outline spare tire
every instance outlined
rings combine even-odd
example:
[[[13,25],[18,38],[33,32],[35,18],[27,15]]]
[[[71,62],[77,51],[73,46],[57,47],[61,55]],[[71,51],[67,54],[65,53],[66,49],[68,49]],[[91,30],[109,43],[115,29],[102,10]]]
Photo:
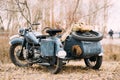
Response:
[[[78,40],[85,41],[99,41],[103,39],[103,34],[99,33],[101,32],[92,31],[92,30],[88,32],[79,32],[81,31],[77,32],[72,32],[71,34],[73,38]]]

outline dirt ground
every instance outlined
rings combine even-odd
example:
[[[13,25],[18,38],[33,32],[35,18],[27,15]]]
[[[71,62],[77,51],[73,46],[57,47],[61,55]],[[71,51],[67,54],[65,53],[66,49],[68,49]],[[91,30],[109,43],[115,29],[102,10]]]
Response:
[[[12,64],[8,64],[0,65],[0,80],[120,80],[120,61],[103,61],[103,63],[100,69],[98,70],[88,69],[90,68],[85,67],[83,59],[82,61],[71,61],[65,66],[63,68],[61,72],[55,75],[50,73],[49,72],[45,67],[37,66],[39,65],[34,65],[33,67],[25,68],[20,68],[15,66],[11,63]]]

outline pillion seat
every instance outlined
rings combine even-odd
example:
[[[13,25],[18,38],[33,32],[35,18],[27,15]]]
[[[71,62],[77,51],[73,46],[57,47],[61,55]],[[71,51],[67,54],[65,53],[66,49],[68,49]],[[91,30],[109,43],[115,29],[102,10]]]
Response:
[[[53,36],[57,34],[55,33],[59,33],[63,31],[60,29],[50,29],[45,32],[47,33],[51,36]]]

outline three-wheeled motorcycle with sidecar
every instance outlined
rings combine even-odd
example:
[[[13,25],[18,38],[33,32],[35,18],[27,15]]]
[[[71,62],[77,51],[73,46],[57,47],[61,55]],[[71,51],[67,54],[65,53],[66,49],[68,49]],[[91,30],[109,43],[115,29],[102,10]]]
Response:
[[[20,28],[18,34],[11,37],[10,38],[9,45],[10,43],[10,58],[13,63],[17,66],[22,67],[31,66],[34,64],[38,64],[44,66],[46,66],[50,72],[54,74],[58,73],[62,69],[62,65],[66,64],[65,63],[65,61],[69,60],[84,59],[86,65],[94,69],[99,69],[101,65],[102,61],[102,57],[103,53],[102,47],[100,43],[100,41],[102,38],[103,37],[101,33],[94,31],[85,32],[75,31],[70,33],[65,40],[66,41],[61,41],[60,38],[61,38],[58,33],[62,32],[62,30],[58,29],[52,29],[50,28],[46,30],[46,33],[50,34],[48,35],[42,35],[37,33],[37,36],[36,34],[31,25],[31,27],[24,28]],[[95,64],[93,65],[90,63],[94,62]],[[35,25],[39,25],[37,24],[32,24]]]

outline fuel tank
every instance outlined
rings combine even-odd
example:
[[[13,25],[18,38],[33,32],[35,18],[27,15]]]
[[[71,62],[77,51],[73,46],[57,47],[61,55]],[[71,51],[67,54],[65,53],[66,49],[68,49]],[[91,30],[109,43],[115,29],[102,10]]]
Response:
[[[33,32],[28,32],[25,36],[26,40],[30,43],[39,44],[39,40],[38,40]]]

